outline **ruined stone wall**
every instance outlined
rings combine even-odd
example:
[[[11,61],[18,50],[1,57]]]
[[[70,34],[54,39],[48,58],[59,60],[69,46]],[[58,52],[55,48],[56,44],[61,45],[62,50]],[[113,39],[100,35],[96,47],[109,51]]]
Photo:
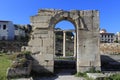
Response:
[[[86,29],[87,30],[83,30],[79,29],[78,32],[78,37],[77,35],[78,39],[78,45],[77,43],[79,50],[78,48],[78,52],[77,56],[78,62],[76,63],[79,63],[78,70],[79,71],[89,70],[91,66],[93,66],[97,69],[100,70],[100,60],[99,47],[98,49],[99,43],[99,12],[97,11],[81,11],[80,17],[81,15],[83,22],[84,29],[85,27]]]
[[[120,44],[118,43],[101,43],[100,46],[100,53],[104,55],[105,54],[120,54]]]
[[[101,62],[102,70],[111,71],[111,70],[115,71],[119,71],[120,69],[120,44],[118,43],[101,43],[100,46]]]
[[[55,39],[54,28],[57,23],[63,20],[67,20],[71,22],[75,26],[76,30],[76,35],[77,39],[76,42],[76,46],[77,52],[76,50],[77,56],[77,72],[83,72],[88,70],[92,67],[94,67],[99,70],[100,70],[100,62],[99,45],[99,12],[95,10],[81,10],[83,11],[77,10],[65,11],[61,10],[47,9],[41,9],[43,10],[39,10],[37,15],[31,17],[31,23],[33,27],[31,38],[31,39],[28,44],[29,46],[25,48],[33,53],[37,53],[40,55],[38,56],[34,56],[34,57],[38,62],[38,64],[35,64],[36,68],[39,72],[44,69],[41,67],[43,67],[47,70],[51,72],[55,71],[54,70],[54,63],[55,45]]]

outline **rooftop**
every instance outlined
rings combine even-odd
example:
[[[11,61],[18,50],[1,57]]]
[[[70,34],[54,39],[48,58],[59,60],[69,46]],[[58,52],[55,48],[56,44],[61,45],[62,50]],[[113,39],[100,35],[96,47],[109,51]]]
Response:
[[[11,21],[0,20],[0,22],[9,22]]]
[[[101,33],[99,34],[106,35],[114,35],[114,33]]]

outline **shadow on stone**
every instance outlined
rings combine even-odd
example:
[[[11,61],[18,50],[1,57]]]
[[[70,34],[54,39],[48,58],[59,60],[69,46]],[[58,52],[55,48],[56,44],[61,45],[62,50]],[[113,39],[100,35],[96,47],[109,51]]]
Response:
[[[117,59],[117,57],[120,57],[116,55],[101,55],[101,69],[102,69],[102,71],[120,71],[120,62],[119,61],[120,59]],[[117,56],[117,57],[116,56]]]
[[[47,69],[47,65],[46,67],[39,64],[39,62],[31,56],[31,58],[33,62],[32,68],[30,76],[34,77],[33,78],[33,80],[37,80],[41,78],[51,78],[49,77],[55,78],[51,80],[53,80],[57,78],[58,76],[50,71],[48,70]]]
[[[74,60],[55,60],[54,63],[54,72],[57,74],[62,73],[66,74],[64,75],[71,74],[72,75],[76,73],[76,61]]]

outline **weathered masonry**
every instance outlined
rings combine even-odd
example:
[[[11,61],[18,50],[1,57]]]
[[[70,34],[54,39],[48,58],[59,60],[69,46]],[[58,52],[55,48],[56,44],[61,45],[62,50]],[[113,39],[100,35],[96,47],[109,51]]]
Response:
[[[28,44],[30,46],[26,47],[26,49],[34,53],[38,53],[39,54],[32,56],[34,57],[36,61],[33,65],[35,70],[39,72],[43,72],[47,71],[54,72],[54,63],[55,45],[55,39],[54,28],[57,23],[63,20],[67,20],[74,24],[76,33],[76,43],[77,65],[77,72],[83,72],[88,70],[92,67],[93,67],[97,70],[100,70],[101,65],[100,62],[99,45],[99,12],[96,10],[76,10],[66,11],[62,10],[46,9],[42,9],[40,10],[39,10],[37,15],[31,17],[31,24],[33,27],[33,31],[31,35],[31,39]]]

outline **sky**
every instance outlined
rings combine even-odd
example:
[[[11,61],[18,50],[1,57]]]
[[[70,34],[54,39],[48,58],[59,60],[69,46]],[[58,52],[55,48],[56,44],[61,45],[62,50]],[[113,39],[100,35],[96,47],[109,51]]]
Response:
[[[32,16],[36,15],[39,9],[50,8],[58,9],[69,10],[99,10],[100,14],[100,28],[104,28],[109,32],[113,33],[120,32],[120,0],[0,0],[0,20],[6,20],[13,21],[14,24],[30,24],[30,16]]]

